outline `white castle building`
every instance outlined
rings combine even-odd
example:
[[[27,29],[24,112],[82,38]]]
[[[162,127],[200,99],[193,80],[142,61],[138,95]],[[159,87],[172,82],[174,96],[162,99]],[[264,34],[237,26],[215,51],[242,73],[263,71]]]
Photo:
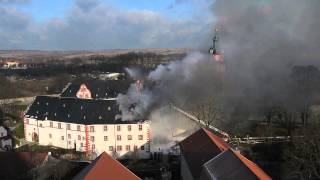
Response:
[[[47,145],[84,152],[94,152],[98,155],[105,151],[110,155],[123,158],[128,157],[134,152],[138,158],[145,158],[149,157],[150,151],[150,141],[151,137],[150,122],[146,120],[132,121],[125,121],[121,120],[121,114],[114,98],[122,90],[116,89],[111,86],[115,81],[107,83],[105,81],[103,87],[93,83],[83,84],[72,84],[62,92],[61,96],[57,97],[49,96],[40,96],[36,97],[33,103],[26,112],[24,118],[25,140],[33,142],[37,142],[41,145]]]

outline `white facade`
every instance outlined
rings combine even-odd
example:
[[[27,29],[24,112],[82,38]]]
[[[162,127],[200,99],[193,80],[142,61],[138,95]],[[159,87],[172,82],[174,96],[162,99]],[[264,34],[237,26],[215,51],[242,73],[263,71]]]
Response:
[[[148,158],[150,153],[150,122],[146,121],[129,124],[96,124],[92,125],[74,124],[62,122],[46,120],[37,120],[33,118],[24,117],[24,121],[25,139],[28,141],[39,142],[40,145],[48,145],[68,149],[75,149],[81,152],[95,152],[98,156],[104,151],[113,156],[124,158],[129,158],[135,150],[136,158]]]
[[[8,134],[7,135],[7,130],[2,126],[0,126],[0,138],[3,137],[7,136]]]
[[[8,137],[8,133],[6,129],[2,126],[0,126],[0,149],[7,151],[12,149],[12,141],[10,137]]]

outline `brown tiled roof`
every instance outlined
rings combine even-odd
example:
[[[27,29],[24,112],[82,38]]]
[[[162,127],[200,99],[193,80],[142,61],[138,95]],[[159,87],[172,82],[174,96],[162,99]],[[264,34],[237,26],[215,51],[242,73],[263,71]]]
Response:
[[[202,165],[219,154],[225,150],[229,148],[229,146],[215,135],[204,129],[201,129],[196,132],[182,141],[180,144],[181,150],[189,166],[189,168],[194,179],[198,179],[202,170]]]
[[[111,157],[107,153],[103,152],[99,157],[97,157],[95,161],[94,161],[80,172],[74,179],[95,180],[104,180],[108,179],[113,180],[137,180],[141,179],[134,174],[128,169],[119,162]]]
[[[206,129],[202,128],[184,140],[180,143],[181,151],[187,163],[192,175],[194,179],[199,179],[201,175],[203,168],[212,168],[210,169],[203,169],[206,171],[212,171],[217,173],[215,174],[224,174],[230,176],[227,172],[231,171],[235,174],[244,173],[243,175],[246,177],[255,177],[255,175],[257,179],[267,180],[271,179],[266,173],[255,164],[246,158],[238,152],[234,151],[228,144],[219,137],[215,135]],[[235,154],[232,162],[231,156],[222,156],[227,153],[224,152],[231,152]],[[234,166],[235,161],[239,162],[237,163],[239,168],[229,168]],[[245,171],[232,171],[235,169],[241,169],[241,168]],[[223,167],[217,167],[217,163],[220,166],[225,166]],[[219,159],[225,162],[218,162]],[[219,172],[222,169],[223,173]],[[215,158],[219,156],[222,158]],[[223,160],[227,158],[229,160]],[[248,167],[244,169],[243,167]],[[213,161],[217,161],[216,163]]]

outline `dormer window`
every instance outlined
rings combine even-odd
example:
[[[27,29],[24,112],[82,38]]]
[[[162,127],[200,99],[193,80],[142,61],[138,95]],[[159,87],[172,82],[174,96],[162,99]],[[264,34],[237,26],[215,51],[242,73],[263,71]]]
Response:
[[[80,109],[83,110],[83,106],[81,105]]]
[[[61,105],[65,108],[66,106],[66,104]]]
[[[37,102],[38,106],[40,103],[41,102]]]
[[[47,101],[46,105],[48,106],[49,104]]]
[[[86,119],[86,116],[84,114],[83,119]]]
[[[57,113],[54,113],[54,116],[57,116]]]
[[[108,108],[109,112],[111,109],[110,105]]]
[[[70,114],[66,115],[69,117],[67,118],[70,118]]]
[[[36,114],[39,114],[39,111],[36,111]]]
[[[100,121],[102,118],[101,114],[99,117]]]

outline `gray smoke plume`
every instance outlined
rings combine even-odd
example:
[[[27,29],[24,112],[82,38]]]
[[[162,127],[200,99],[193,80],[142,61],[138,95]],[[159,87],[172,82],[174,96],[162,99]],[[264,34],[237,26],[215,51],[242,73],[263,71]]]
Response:
[[[213,6],[213,13],[217,20],[214,26],[219,28],[220,42],[219,46],[226,62],[226,70],[223,76],[223,83],[220,82],[222,76],[219,72],[219,65],[208,55],[198,52],[190,53],[185,59],[165,65],[161,65],[148,75],[148,80],[154,82],[153,86],[143,88],[141,92],[137,91],[133,84],[126,95],[119,95],[118,102],[124,112],[124,119],[131,119],[136,116],[148,114],[155,108],[161,105],[172,103],[179,105],[184,105],[202,103],[210,96],[223,96],[224,112],[231,114],[236,111],[244,113],[256,113],[267,106],[283,105],[289,108],[299,108],[309,92],[298,91],[299,88],[292,77],[292,69],[298,65],[311,65],[318,66],[320,57],[320,35],[319,31],[320,23],[319,19],[320,15],[320,1],[316,0],[303,1],[299,0],[270,0],[266,1],[236,0],[216,0]],[[210,42],[210,37],[208,37],[208,45]],[[314,100],[315,96],[308,98]]]
[[[209,94],[214,94],[214,92],[218,91],[216,84],[218,82],[213,73],[219,68],[217,63],[211,59],[209,55],[198,52],[193,52],[189,54],[182,60],[175,61],[167,65],[160,65],[147,76],[147,81],[152,83],[149,87],[145,87],[141,89],[137,89],[137,84],[132,84],[126,95],[120,94],[117,99],[123,114],[123,119],[126,120],[147,116],[154,109],[160,106],[172,103],[179,105],[195,104],[205,100]],[[136,71],[131,71],[129,72],[133,73]]]
[[[297,87],[295,86],[291,76],[293,67],[297,65],[313,65],[318,66],[320,55],[319,51],[320,39],[320,35],[319,31],[320,25],[318,18],[320,14],[318,7],[320,7],[320,1],[314,0],[303,1],[297,0],[270,0],[266,1],[236,0],[217,0],[213,7],[214,16],[218,19],[215,27],[219,27],[221,39],[220,46],[224,53],[225,58],[227,62],[227,79],[229,86],[227,96],[229,102],[238,101],[250,111],[256,111],[262,106],[283,105],[289,108],[297,108],[304,98],[302,94],[297,94]]]

